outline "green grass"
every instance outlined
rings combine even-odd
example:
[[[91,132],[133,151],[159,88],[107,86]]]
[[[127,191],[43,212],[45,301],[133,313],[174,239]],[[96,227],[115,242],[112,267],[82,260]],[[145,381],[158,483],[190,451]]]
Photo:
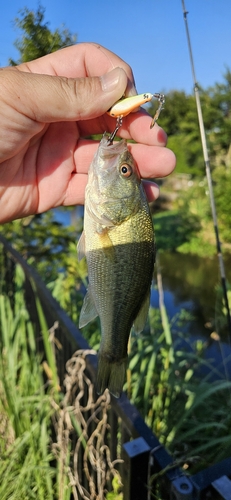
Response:
[[[45,320],[38,297],[36,297],[37,310],[43,338],[43,343],[50,375],[49,386],[45,387],[42,361],[37,349],[34,331],[24,300],[22,285],[24,278],[22,270],[17,265],[15,278],[16,286],[13,308],[8,296],[0,295],[0,346],[1,352],[0,363],[0,500],[34,499],[49,500],[54,498],[54,485],[57,481],[57,474],[53,465],[54,461],[51,445],[52,416],[54,412],[53,402],[58,399],[58,385],[57,372],[53,348],[49,339],[49,334]]]

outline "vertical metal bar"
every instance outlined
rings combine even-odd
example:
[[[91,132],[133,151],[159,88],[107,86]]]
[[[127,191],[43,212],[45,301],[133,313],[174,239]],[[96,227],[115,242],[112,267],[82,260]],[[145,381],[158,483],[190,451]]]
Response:
[[[190,480],[190,478],[188,478],[184,475],[181,476],[172,481],[171,486],[171,494],[172,492],[171,500],[193,500],[194,497],[193,492],[193,486]]]
[[[230,479],[226,476],[223,476],[218,479],[212,482],[212,485],[215,490],[219,493],[222,499],[227,500],[231,500],[231,483]]]
[[[123,447],[124,452],[123,455],[124,462],[123,467],[123,475],[122,479],[124,488],[123,489],[124,498],[127,500],[148,500],[148,481],[149,459],[151,448],[141,436],[139,438],[124,444]]]
[[[118,417],[113,409],[114,408],[110,408],[109,413],[110,437],[109,444],[110,447],[111,459],[113,462],[118,456]]]
[[[226,282],[225,270],[220,241],[215,202],[211,175],[210,162],[208,154],[208,150],[206,141],[206,137],[201,106],[199,91],[199,88],[197,83],[194,64],[191,44],[187,20],[187,15],[188,13],[185,8],[184,0],[182,0],[182,5],[187,37],[191,66],[194,84],[194,89],[198,116],[201,139],[204,159],[210,199],[211,208],[215,233],[218,259],[220,269],[221,281],[226,310],[227,312],[228,332],[230,344],[231,342],[231,318],[229,306]]]

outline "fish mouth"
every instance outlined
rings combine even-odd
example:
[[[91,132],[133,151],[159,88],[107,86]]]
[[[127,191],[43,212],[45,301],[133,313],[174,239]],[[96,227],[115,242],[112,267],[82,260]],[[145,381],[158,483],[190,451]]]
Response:
[[[106,133],[101,140],[100,144],[102,151],[100,155],[103,159],[105,158],[109,158],[115,155],[116,154],[120,154],[120,150],[122,152],[124,149],[126,152],[127,146],[127,141],[124,139],[122,139],[113,143],[109,145],[108,144],[108,137],[109,137]]]

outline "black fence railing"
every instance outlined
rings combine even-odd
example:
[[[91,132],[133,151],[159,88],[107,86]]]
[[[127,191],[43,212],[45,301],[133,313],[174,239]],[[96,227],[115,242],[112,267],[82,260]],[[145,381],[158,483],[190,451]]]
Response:
[[[172,458],[146,424],[135,407],[131,404],[124,393],[119,400],[111,396],[108,420],[110,430],[106,437],[107,443],[111,453],[111,460],[116,460],[118,451],[120,448],[122,461],[118,466],[122,479],[124,500],[151,500],[152,498],[160,500],[231,500],[231,457],[192,476],[187,476],[182,469],[175,464]],[[55,334],[62,347],[57,356],[57,365],[61,385],[64,378],[66,364],[76,350],[88,350],[89,346],[78,329],[53,297],[34,269],[30,267],[15,249],[6,241],[4,237],[0,236],[0,252],[4,275],[4,284],[1,292],[7,294],[13,303],[14,297],[14,274],[16,262],[21,266],[25,274],[25,294],[27,307],[34,324],[38,324],[32,282],[36,287],[36,292],[40,300],[49,329],[56,323],[58,325]],[[96,356],[90,355],[85,358],[88,376],[93,384],[96,376]],[[80,458],[78,462],[79,474],[83,487],[86,482],[83,461],[83,450],[79,449]],[[90,419],[91,423],[91,432],[94,433],[94,419]],[[76,441],[76,437],[72,434],[72,441]],[[91,476],[97,475],[95,469]],[[89,411],[86,418],[89,418]]]

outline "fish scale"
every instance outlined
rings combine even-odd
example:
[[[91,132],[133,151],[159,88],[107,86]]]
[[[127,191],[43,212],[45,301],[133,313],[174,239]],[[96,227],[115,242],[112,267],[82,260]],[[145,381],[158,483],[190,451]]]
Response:
[[[126,370],[127,346],[130,333],[133,323],[136,332],[140,333],[145,325],[150,299],[150,290],[153,272],[155,255],[153,226],[148,204],[138,171],[132,156],[128,151],[126,142],[122,141],[114,145],[107,146],[103,138],[90,168],[88,185],[86,191],[84,223],[84,232],[79,244],[79,257],[86,255],[88,270],[89,287],[83,305],[80,317],[80,328],[99,315],[101,327],[101,341],[98,358],[97,390],[100,394],[107,386],[111,393],[118,397],[122,390]],[[127,165],[131,174],[128,178],[124,178],[121,172],[121,165]],[[107,196],[110,201],[106,204]]]

